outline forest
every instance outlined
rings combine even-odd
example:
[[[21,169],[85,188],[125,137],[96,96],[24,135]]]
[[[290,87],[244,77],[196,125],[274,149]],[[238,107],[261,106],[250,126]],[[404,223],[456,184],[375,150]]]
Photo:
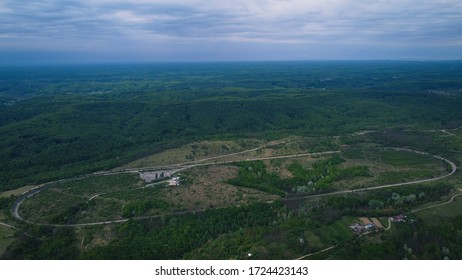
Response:
[[[54,66],[38,68],[1,68],[0,97],[5,100],[0,104],[0,191],[115,167],[139,157],[200,139],[234,138],[255,136],[270,139],[292,134],[309,136],[340,135],[357,131],[390,128],[454,128],[462,124],[461,71],[460,62],[419,63],[415,62],[379,62],[283,63],[176,64],[111,66]]]
[[[462,142],[459,128],[462,124],[462,61],[423,62],[371,61],[365,62],[326,62],[185,63],[0,67],[0,193],[24,187],[113,169],[143,157],[199,141],[251,139],[270,141],[292,136],[337,139],[348,157],[355,159],[359,150],[364,153],[374,148],[362,144],[390,147],[405,147],[447,157],[459,165]],[[356,216],[388,217],[411,211],[421,205],[446,199],[462,186],[458,173],[450,180],[414,186],[288,203],[283,199],[287,194],[308,191],[295,186],[316,184],[318,194],[330,191],[335,180],[372,177],[372,171],[364,164],[343,167],[343,157],[333,156],[319,161],[308,168],[295,162],[290,165],[291,178],[280,178],[259,161],[233,163],[238,175],[224,182],[238,188],[250,188],[282,197],[270,203],[256,201],[252,204],[142,220],[132,219],[128,223],[79,229],[32,225],[16,222],[20,230],[2,257],[8,259],[243,259],[251,252],[256,259],[293,259],[338,243],[336,250],[317,255],[312,258],[403,259],[426,259],[461,258],[461,216],[447,218],[443,223],[430,225],[424,221],[396,226],[392,232],[378,234],[375,239],[359,238],[347,229]],[[150,209],[164,210],[171,206],[161,198],[122,204],[123,218],[141,216]],[[1,219],[12,221],[10,210],[16,195],[0,197]],[[108,231],[108,241],[101,245],[87,243]],[[72,211],[59,213],[54,219],[61,222],[72,216]],[[380,159],[398,165],[392,155],[384,153]],[[371,131],[365,135],[351,136],[360,131]]]

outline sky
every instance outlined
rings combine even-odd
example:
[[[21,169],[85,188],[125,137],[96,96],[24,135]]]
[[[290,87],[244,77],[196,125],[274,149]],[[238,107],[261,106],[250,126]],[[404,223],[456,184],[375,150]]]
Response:
[[[462,59],[462,1],[457,0],[189,0],[5,0],[0,0],[0,64],[45,63],[140,62],[187,61],[267,61],[290,60],[435,60]]]

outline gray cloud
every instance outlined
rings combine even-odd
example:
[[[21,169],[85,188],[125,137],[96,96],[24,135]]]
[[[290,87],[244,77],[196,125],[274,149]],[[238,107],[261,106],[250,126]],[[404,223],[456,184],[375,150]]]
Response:
[[[371,49],[370,56],[388,52],[393,53],[399,48],[406,51],[413,48],[447,48],[462,47],[462,3],[458,0],[378,0],[374,1],[350,0],[246,0],[218,0],[214,1],[198,0],[187,1],[173,0],[130,0],[39,0],[35,1],[5,0],[0,3],[0,52],[23,50],[28,51],[76,51],[101,52],[108,49],[115,54],[133,51],[146,54],[152,53],[152,60],[160,55],[183,56],[187,52],[193,60],[195,54],[213,50],[219,58],[218,48],[227,49],[222,53],[225,59],[232,51],[223,46],[232,46],[237,51],[244,53],[248,50],[247,56],[256,52],[260,48],[269,58],[276,52],[292,51],[296,49],[300,59],[315,53],[324,53],[329,50],[338,55],[340,49],[356,47],[357,51]],[[462,51],[456,55],[462,58]],[[304,49],[310,53],[302,54]]]

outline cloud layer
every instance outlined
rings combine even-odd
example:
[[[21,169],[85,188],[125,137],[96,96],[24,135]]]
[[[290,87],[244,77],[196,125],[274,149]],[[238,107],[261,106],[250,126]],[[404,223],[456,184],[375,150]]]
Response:
[[[188,1],[172,0],[37,0],[33,1],[17,0],[3,0],[0,4],[0,52],[67,52],[106,53],[109,59],[112,55],[124,55],[154,60],[173,60],[177,57],[186,60],[198,60],[207,59],[207,53],[213,59],[223,60],[248,59],[255,55],[264,56],[258,59],[291,59],[342,58],[361,59],[361,54],[367,58],[384,58],[396,56],[426,56],[430,58],[462,58],[462,35],[462,2],[458,0],[377,0],[373,1],[355,0],[195,0]]]

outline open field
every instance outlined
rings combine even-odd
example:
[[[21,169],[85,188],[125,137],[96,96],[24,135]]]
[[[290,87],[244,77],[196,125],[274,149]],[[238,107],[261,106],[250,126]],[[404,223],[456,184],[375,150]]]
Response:
[[[433,225],[438,225],[449,219],[462,215],[462,196],[455,197],[451,203],[445,204],[452,195],[451,194],[447,200],[426,204],[418,208],[419,209],[430,207],[429,209],[424,210],[416,212],[415,214],[418,218],[423,220],[426,224]],[[441,204],[445,205],[437,206]],[[432,206],[436,206],[437,207],[432,207]]]
[[[171,149],[142,158],[121,167],[122,168],[133,168],[155,166],[160,166],[192,162],[205,159],[218,157],[232,153],[236,153],[247,150],[250,147],[257,147],[263,145],[262,141],[254,139],[244,139],[246,140],[232,141],[206,141],[188,144],[178,148]]]

